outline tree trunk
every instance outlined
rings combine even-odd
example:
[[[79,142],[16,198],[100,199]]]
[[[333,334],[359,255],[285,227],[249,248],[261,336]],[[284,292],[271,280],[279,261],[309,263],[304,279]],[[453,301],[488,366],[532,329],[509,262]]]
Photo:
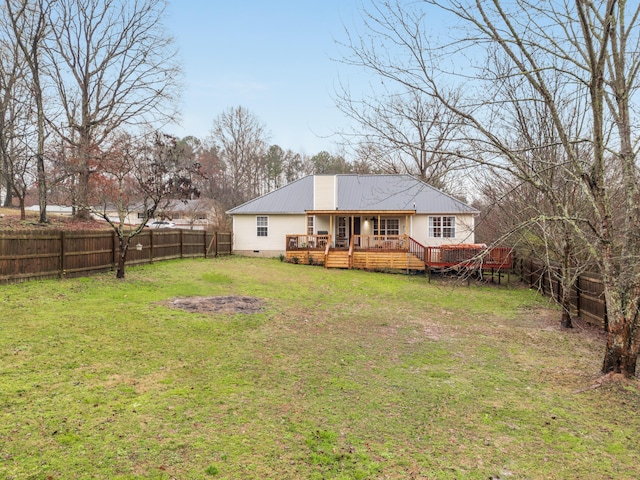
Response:
[[[570,314],[571,310],[571,302],[570,295],[565,292],[570,291],[570,290],[563,288],[561,302],[562,309],[561,326],[563,328],[573,328],[571,316]]]
[[[3,207],[11,207],[13,203],[13,196],[12,191],[13,193],[13,187],[12,183],[10,179],[8,179],[5,186],[6,192],[5,199],[4,197]]]
[[[639,352],[640,345],[633,333],[633,323],[628,318],[620,317],[614,322],[610,322],[609,330],[602,371],[605,374],[613,372],[622,374],[627,377],[635,377],[637,360]]]
[[[120,252],[118,258],[117,270],[116,274],[116,278],[121,279],[125,279],[125,266],[126,258],[128,250],[130,238],[126,237],[119,237]]]
[[[89,178],[90,174],[89,169],[86,165],[83,165],[80,170],[77,187],[77,194],[76,217],[82,220],[90,220],[90,211],[88,207],[89,197]]]
[[[46,208],[47,208],[47,192],[45,171],[44,160],[44,155],[39,153],[38,152],[37,159],[37,166],[38,188],[38,196],[40,212],[39,219],[39,223],[48,223]]]
[[[19,197],[20,217],[21,222],[22,221],[26,220],[25,201],[24,195]]]
[[[3,155],[4,156],[3,163],[3,169],[5,173],[5,183],[4,187],[6,192],[2,207],[11,207],[12,205],[13,194],[14,188],[12,179],[13,175],[7,158]]]

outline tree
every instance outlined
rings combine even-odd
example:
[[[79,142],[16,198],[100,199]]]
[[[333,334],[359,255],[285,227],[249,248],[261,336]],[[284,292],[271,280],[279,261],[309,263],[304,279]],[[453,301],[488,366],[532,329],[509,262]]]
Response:
[[[455,138],[458,125],[453,114],[440,103],[415,90],[404,91],[400,86],[398,91],[377,93],[370,98],[354,99],[352,94],[344,88],[336,95],[336,105],[346,115],[356,121],[356,127],[342,134],[349,146],[355,145],[360,163],[372,164],[378,171],[385,173],[408,173],[437,188],[445,190],[454,187],[454,173],[468,167],[468,163],[451,154],[449,147]],[[456,93],[451,93],[451,102],[455,103]]]
[[[27,173],[31,169],[25,164],[18,161],[25,158],[21,155],[17,155],[15,148],[18,132],[28,124],[34,120],[24,113],[34,109],[30,100],[32,96],[28,87],[28,74],[23,65],[21,48],[13,38],[13,29],[7,21],[0,25],[1,30],[0,41],[0,153],[1,160],[0,169],[0,175],[5,193],[3,205],[7,207],[11,207],[16,187],[14,180],[16,174],[22,178],[26,177],[19,172]],[[24,220],[24,199],[25,193],[21,198],[21,214]],[[24,184],[30,182],[25,182],[17,188],[21,191]]]
[[[290,150],[284,150],[278,145],[272,145],[267,151],[265,159],[266,176],[265,181],[265,191],[271,191],[281,187],[299,178],[304,174],[300,155]]]
[[[352,166],[347,162],[343,156],[337,155],[333,155],[326,151],[322,151],[310,158],[310,161],[314,174],[337,174],[352,173]]]
[[[495,53],[491,64],[498,76],[502,76],[502,88],[494,96],[493,100],[504,104],[503,113],[510,118],[511,128],[509,143],[511,150],[520,152],[519,178],[501,169],[486,168],[484,181],[481,182],[483,195],[498,207],[504,227],[496,228],[516,235],[511,237],[522,247],[544,262],[548,278],[559,285],[556,299],[562,308],[561,327],[572,328],[571,309],[571,295],[578,277],[592,266],[591,257],[583,240],[575,234],[566,218],[586,218],[589,212],[583,207],[585,201],[580,182],[563,167],[567,164],[568,158],[554,127],[548,107],[544,102],[523,102],[519,99],[523,97],[535,98],[537,92],[516,76],[503,75],[508,69],[508,64]],[[558,105],[556,114],[561,115],[563,128],[574,138],[579,138],[581,133],[580,112],[573,108],[568,108]],[[556,98],[561,98],[564,93],[562,86],[549,82],[549,92]],[[521,180],[523,176],[535,180],[535,184]]]
[[[35,156],[36,162],[39,206],[40,211],[39,218],[39,223],[47,223],[46,209],[47,201],[47,192],[44,157],[46,140],[43,83],[41,72],[42,68],[42,53],[46,36],[49,31],[48,16],[52,3],[41,0],[26,1],[16,0],[5,0],[5,6],[4,13],[8,21],[15,44],[20,51],[30,73],[30,79],[29,83],[32,97],[36,107],[37,143]]]
[[[94,156],[116,131],[126,126],[145,126],[162,124],[174,118],[174,104],[177,97],[180,69],[176,61],[172,40],[163,27],[165,3],[161,0],[59,0],[51,4],[52,40],[47,45],[47,51],[52,67],[52,74],[64,120],[60,123],[52,123],[58,135],[76,149],[77,189],[78,216],[88,219],[89,209],[89,178],[100,168],[91,168],[96,164]]]
[[[233,206],[244,202],[253,197],[261,194],[262,180],[264,172],[263,166],[267,147],[268,136],[265,125],[255,116],[244,107],[231,108],[219,115],[214,121],[211,138],[221,159],[225,165],[225,172],[230,189],[224,199],[220,199],[223,203]]]
[[[182,151],[174,137],[159,132],[139,140],[123,132],[103,155],[101,161],[103,168],[99,177],[101,197],[99,207],[92,208],[92,212],[108,222],[118,237],[119,249],[116,278],[125,278],[125,263],[131,239],[140,233],[155,214],[170,199],[189,199],[199,194],[192,181],[193,176],[198,174],[199,164],[186,165],[180,155]],[[129,214],[135,211],[143,213],[140,224],[128,227],[126,220]],[[118,219],[111,218],[108,213],[114,206],[118,213]]]
[[[481,2],[425,0],[422,10],[407,8],[399,3],[384,2],[376,6],[369,17],[376,33],[375,42],[350,43],[353,54],[348,60],[393,82],[437,100],[454,115],[463,128],[453,153],[511,175],[536,189],[556,209],[553,221],[564,225],[573,237],[585,242],[602,275],[609,325],[602,371],[634,376],[640,347],[640,180],[636,163],[637,138],[632,129],[635,119],[631,104],[636,91],[640,66],[640,6],[617,0],[595,3],[584,0],[559,3],[522,0]],[[555,137],[555,146],[562,151],[563,163],[547,165],[578,190],[585,203],[584,210],[575,211],[550,193],[554,187],[540,168],[530,169],[527,160],[536,148],[551,146],[543,144],[521,148],[512,141],[514,106],[543,104]],[[449,31],[455,37],[439,43],[429,33],[426,12],[457,22],[457,28]],[[499,100],[495,96],[504,87],[505,79],[516,79],[528,88],[516,98]],[[465,94],[453,104],[446,93],[453,84]],[[566,111],[579,112],[579,125],[566,123]],[[608,170],[619,172],[619,176],[607,175]]]

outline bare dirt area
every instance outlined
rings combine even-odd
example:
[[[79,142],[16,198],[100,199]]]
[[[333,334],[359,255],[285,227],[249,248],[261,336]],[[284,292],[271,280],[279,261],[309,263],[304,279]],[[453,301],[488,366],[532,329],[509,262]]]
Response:
[[[21,221],[19,209],[13,208],[0,208],[0,230],[35,230],[50,229],[70,231],[89,230],[97,230],[110,229],[110,226],[105,222],[96,220],[82,221],[68,215],[48,214],[48,223],[43,224],[38,223],[39,218],[39,214],[30,211],[26,213],[26,219]]]
[[[237,296],[217,296],[213,297],[199,297],[177,298],[168,303],[171,307],[180,309],[195,313],[200,313],[253,314],[261,312],[265,302],[261,299],[253,297]]]

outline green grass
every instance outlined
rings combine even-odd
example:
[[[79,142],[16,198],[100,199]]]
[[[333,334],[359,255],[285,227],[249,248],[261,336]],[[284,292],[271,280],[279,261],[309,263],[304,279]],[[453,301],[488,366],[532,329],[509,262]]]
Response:
[[[456,286],[415,276],[392,275],[292,265],[274,260],[227,258],[168,262],[128,269],[125,282],[110,275],[3,286],[0,291],[0,478],[7,479],[453,479],[560,479],[589,478],[635,479],[640,477],[640,394],[635,382],[606,382],[594,389],[604,347],[601,338],[579,328],[569,332],[559,330],[559,313],[528,289],[489,286]],[[250,295],[265,300],[265,309],[260,314],[201,314],[172,309],[168,302],[178,296]]]

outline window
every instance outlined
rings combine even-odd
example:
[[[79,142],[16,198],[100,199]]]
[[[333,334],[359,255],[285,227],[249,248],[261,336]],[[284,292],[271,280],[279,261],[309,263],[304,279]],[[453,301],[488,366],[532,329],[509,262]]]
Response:
[[[268,235],[268,217],[266,216],[257,216],[256,218],[257,234],[258,237],[267,237]]]
[[[347,237],[347,218],[345,217],[338,217],[337,238],[340,239],[346,239]]]
[[[315,217],[313,216],[308,216],[307,219],[307,231],[308,235],[313,235],[314,233],[314,221]]]
[[[433,217],[429,217],[429,238],[455,238],[455,216],[435,216]]]
[[[399,235],[399,219],[380,219],[380,227],[378,227],[378,219],[374,217],[373,225],[374,235]]]

